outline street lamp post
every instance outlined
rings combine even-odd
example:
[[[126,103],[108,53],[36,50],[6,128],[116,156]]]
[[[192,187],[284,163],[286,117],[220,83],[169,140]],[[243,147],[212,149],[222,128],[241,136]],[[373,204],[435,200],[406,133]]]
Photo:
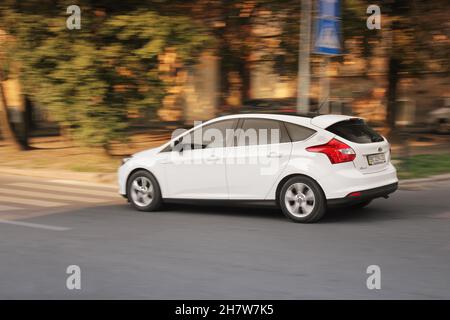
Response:
[[[309,100],[310,78],[310,53],[311,31],[311,13],[312,7],[311,0],[301,0],[301,13],[300,28],[299,49],[298,75],[297,90],[297,112],[304,113],[309,111]]]

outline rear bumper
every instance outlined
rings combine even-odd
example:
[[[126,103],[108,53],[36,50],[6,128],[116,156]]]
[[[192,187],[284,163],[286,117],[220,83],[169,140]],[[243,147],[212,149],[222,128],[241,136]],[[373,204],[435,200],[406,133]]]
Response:
[[[327,199],[327,205],[331,207],[339,206],[343,206],[355,204],[363,202],[369,200],[382,197],[386,197],[390,194],[396,191],[398,187],[398,183],[394,183],[375,188],[360,191],[361,195],[359,196],[353,196],[341,198],[331,199]]]

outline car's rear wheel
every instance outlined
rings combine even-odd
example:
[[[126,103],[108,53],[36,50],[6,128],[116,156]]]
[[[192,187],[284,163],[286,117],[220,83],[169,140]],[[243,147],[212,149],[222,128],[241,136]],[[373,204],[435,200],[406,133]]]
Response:
[[[312,179],[304,176],[296,176],[291,178],[285,183],[281,189],[279,197],[279,204],[285,216],[295,222],[306,223],[310,223],[315,222],[322,218],[326,210],[326,200],[323,192],[319,185]]]
[[[152,211],[156,210],[160,207],[162,203],[161,192],[158,183],[154,177],[150,172],[143,170],[139,170],[131,175],[128,180],[127,189],[127,196],[130,203],[137,209],[141,211]]]

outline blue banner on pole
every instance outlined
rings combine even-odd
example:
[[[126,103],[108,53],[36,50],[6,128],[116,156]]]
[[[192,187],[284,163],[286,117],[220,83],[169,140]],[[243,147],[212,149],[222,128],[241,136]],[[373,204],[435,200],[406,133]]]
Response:
[[[339,0],[319,0],[319,12],[316,24],[316,30],[314,52],[318,54],[333,55],[341,54],[340,22],[340,7]]]
[[[319,2],[319,17],[322,18],[336,18],[336,19],[340,18],[340,7],[339,0],[318,0]]]

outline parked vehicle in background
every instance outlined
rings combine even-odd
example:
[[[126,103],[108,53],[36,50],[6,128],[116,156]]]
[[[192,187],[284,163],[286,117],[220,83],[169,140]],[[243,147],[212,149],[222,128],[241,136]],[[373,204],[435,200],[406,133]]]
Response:
[[[279,114],[296,115],[297,111],[296,98],[264,98],[260,99],[250,99],[243,102],[242,106],[234,108],[229,106],[224,106],[219,114],[220,116],[232,114],[237,113],[256,113],[275,114]],[[310,109],[314,112],[317,108],[317,101],[311,98],[310,105]]]
[[[432,130],[438,133],[449,133],[450,131],[450,106],[439,108],[438,109],[431,111],[428,115],[427,122],[431,130]]]
[[[137,209],[143,211],[157,210],[164,202],[193,200],[255,202],[265,201],[278,205],[286,216],[294,222],[314,222],[319,220],[330,206],[365,207],[375,198],[386,197],[396,190],[398,181],[395,169],[391,162],[390,145],[386,139],[374,131],[360,118],[341,115],[300,116],[267,114],[241,114],[215,118],[191,129],[159,147],[141,152],[124,160],[118,172],[120,193]]]

